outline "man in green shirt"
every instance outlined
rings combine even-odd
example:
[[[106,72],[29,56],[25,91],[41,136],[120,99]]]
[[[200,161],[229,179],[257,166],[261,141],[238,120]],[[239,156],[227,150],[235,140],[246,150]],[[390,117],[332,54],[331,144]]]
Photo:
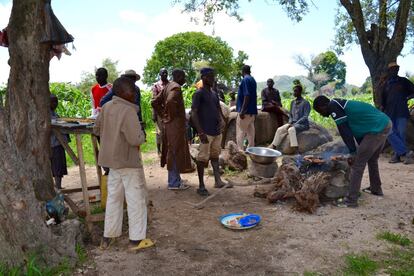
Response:
[[[383,196],[378,165],[378,160],[386,140],[392,128],[392,124],[389,117],[371,105],[363,102],[341,99],[333,99],[331,100],[324,96],[318,96],[314,101],[313,106],[316,111],[325,117],[331,116],[335,121],[342,139],[347,146],[351,156],[348,161],[351,166],[350,185],[349,196],[336,202],[338,207],[358,207],[357,202],[363,174],[366,166],[368,163],[370,187],[362,190],[377,196]],[[357,149],[355,141],[359,144]]]

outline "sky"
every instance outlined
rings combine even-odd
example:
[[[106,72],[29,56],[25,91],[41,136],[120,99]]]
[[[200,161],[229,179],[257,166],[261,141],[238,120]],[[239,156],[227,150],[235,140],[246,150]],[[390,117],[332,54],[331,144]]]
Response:
[[[50,65],[50,80],[54,82],[79,82],[83,72],[93,72],[94,68],[100,66],[103,59],[108,58],[119,61],[118,69],[122,71],[133,69],[142,75],[146,62],[150,57],[157,42],[176,33],[188,31],[201,31],[206,34],[219,36],[231,46],[235,51],[242,50],[250,56],[247,64],[252,65],[252,74],[258,82],[277,75],[306,75],[306,71],[294,62],[293,56],[300,54],[307,57],[329,50],[333,46],[334,30],[334,20],[338,1],[328,0],[315,1],[318,7],[312,7],[310,12],[302,22],[295,23],[289,19],[281,7],[269,1],[253,1],[241,0],[241,13],[244,20],[240,22],[223,14],[217,15],[215,26],[204,26],[190,21],[191,15],[182,12],[182,6],[172,5],[172,0],[141,1],[137,0],[52,0],[52,7],[54,12],[64,26],[75,38],[74,44],[76,51],[69,46],[73,56],[62,56],[61,60],[53,58]],[[364,82],[369,73],[359,48],[356,44],[339,57],[347,64],[347,82],[359,86]],[[7,82],[9,69],[7,48],[0,47],[0,84]],[[408,54],[398,58],[401,75],[414,72],[414,55]],[[0,0],[0,30],[7,26],[11,8],[11,0]]]

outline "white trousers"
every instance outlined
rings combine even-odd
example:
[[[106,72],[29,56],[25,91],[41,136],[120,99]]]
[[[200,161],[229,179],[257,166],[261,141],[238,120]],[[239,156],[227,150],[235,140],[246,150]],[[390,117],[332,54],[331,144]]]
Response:
[[[122,169],[110,169],[107,186],[108,192],[105,217],[104,232],[104,237],[113,238],[121,236],[122,232],[124,197],[126,198],[129,223],[129,240],[141,240],[146,238],[147,218],[147,204],[146,202],[147,194],[145,177],[143,168],[126,168]]]
[[[285,136],[287,135],[289,136],[290,144],[291,147],[298,147],[298,143],[297,139],[296,130],[294,126],[290,126],[289,124],[286,124],[278,128],[275,134],[274,139],[272,143],[272,145],[276,147],[279,146]]]
[[[255,145],[255,125],[254,127],[255,119],[255,115],[245,115],[244,119],[241,119],[239,114],[236,120],[236,141],[238,146],[240,150],[244,150],[244,147],[243,142],[245,137],[247,137],[249,147],[254,147]]]

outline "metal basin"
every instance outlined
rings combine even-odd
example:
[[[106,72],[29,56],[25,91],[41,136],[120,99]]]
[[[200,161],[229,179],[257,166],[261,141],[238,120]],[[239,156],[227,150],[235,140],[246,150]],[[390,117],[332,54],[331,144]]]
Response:
[[[250,157],[252,161],[257,163],[264,164],[269,164],[274,163],[276,159],[282,155],[279,151],[264,147],[250,147],[246,149],[246,152]]]

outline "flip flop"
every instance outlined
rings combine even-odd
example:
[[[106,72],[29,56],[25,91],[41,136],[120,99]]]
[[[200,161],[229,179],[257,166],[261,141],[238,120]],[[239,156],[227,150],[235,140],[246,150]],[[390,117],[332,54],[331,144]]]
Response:
[[[384,196],[384,195],[381,191],[380,193],[376,192],[372,192],[370,187],[366,187],[368,188],[363,188],[362,191],[369,194],[377,196]]]
[[[114,238],[103,238],[100,244],[99,248],[102,250],[108,250],[111,246],[112,245],[115,243],[116,239]]]
[[[334,207],[335,206],[341,208],[356,208],[358,207],[358,203],[356,202],[350,202],[348,198],[340,198],[333,202]]]
[[[136,251],[147,248],[155,246],[155,244],[152,240],[148,239],[144,239],[137,245],[129,248],[129,251]]]

